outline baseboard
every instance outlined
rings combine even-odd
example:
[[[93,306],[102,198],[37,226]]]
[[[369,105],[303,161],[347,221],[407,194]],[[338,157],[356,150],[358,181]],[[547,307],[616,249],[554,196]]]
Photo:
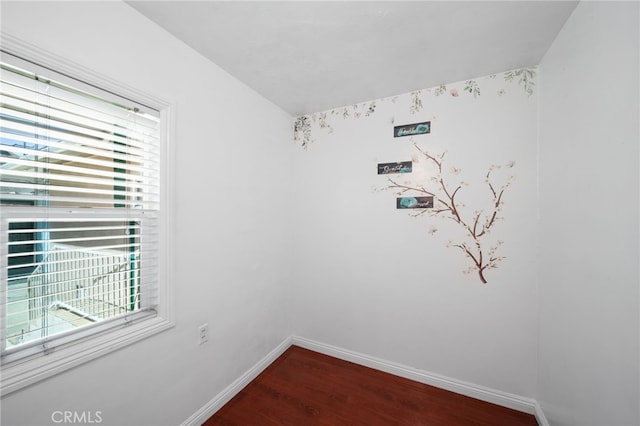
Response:
[[[236,380],[185,421],[181,426],[199,426],[203,423],[238,393],[280,356],[292,345],[299,346],[317,352],[412,380],[509,408],[535,415],[537,421],[540,426],[550,426],[539,403],[535,400],[454,379],[405,366],[352,351],[297,336],[290,336]]]
[[[544,413],[540,404],[536,401],[535,404],[535,416],[539,426],[550,426],[548,421]]]
[[[535,400],[504,392],[469,383],[405,366],[359,353],[318,342],[297,336],[292,336],[292,344],[327,355],[402,377],[488,402],[534,415],[538,418],[539,413],[542,417],[543,422],[538,419],[540,425],[548,426],[541,409]]]
[[[190,417],[182,423],[182,426],[200,426],[216,412],[236,395],[290,347],[292,343],[292,336],[287,338],[273,350],[253,366],[240,377],[228,386]]]

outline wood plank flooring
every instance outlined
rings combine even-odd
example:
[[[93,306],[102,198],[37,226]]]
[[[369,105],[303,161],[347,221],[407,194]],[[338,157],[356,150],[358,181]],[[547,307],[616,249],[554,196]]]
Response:
[[[328,426],[347,425],[387,426],[396,425],[470,425],[505,426],[538,425],[534,416],[450,392],[304,349],[293,345],[203,425],[208,426],[220,425],[229,426],[254,426],[287,425],[295,426],[324,425]]]

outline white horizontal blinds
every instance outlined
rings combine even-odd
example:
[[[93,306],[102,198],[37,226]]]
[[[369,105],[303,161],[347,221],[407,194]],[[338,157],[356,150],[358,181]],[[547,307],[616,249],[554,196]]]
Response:
[[[93,95],[76,90],[55,81],[47,76],[40,76],[3,63],[0,84],[0,135],[2,154],[0,165],[0,201],[5,204],[45,203],[50,206],[108,208],[114,206],[114,199],[118,201],[117,205],[130,208],[157,209],[159,201],[157,181],[159,166],[158,137],[159,118],[139,111],[134,107],[123,107],[110,101],[102,101]]]
[[[160,186],[159,117],[146,107],[139,108],[126,99],[117,99],[111,92],[105,96],[81,82],[76,89],[68,78],[40,68],[21,61],[0,62],[0,245],[3,313],[2,353],[15,353],[15,349],[47,342],[48,348],[57,341],[67,342],[70,334],[102,324],[115,324],[154,310],[157,306]]]

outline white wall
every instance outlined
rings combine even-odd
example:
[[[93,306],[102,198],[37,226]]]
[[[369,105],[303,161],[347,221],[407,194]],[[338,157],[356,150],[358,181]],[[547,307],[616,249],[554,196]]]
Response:
[[[551,424],[594,425],[640,425],[639,406],[639,252],[639,148],[639,3],[584,2],[579,4],[541,63],[540,130],[540,363],[538,398]]]
[[[536,230],[537,221],[536,184],[537,93],[529,95],[516,79],[509,82],[502,73],[475,80],[481,92],[477,98],[464,90],[465,82],[448,84],[446,93],[438,95],[436,88],[376,101],[374,111],[367,116],[370,102],[345,108],[328,111],[324,122],[332,128],[321,128],[321,114],[316,114],[310,129],[310,143],[294,155],[295,195],[293,280],[295,284],[293,321],[297,335],[433,373],[527,397],[535,395],[537,331]],[[464,235],[452,220],[426,217],[411,218],[406,211],[396,211],[396,196],[392,192],[372,190],[385,186],[385,176],[377,176],[377,163],[405,161],[417,156],[409,137],[393,138],[394,125],[431,121],[432,133],[414,137],[414,141],[433,154],[447,151],[447,175],[453,165],[463,170],[458,176],[448,176],[450,183],[462,179],[470,184],[459,192],[459,200],[468,203],[464,210],[468,217],[476,208],[486,208],[491,194],[483,179],[490,165],[516,161],[515,168],[497,172],[498,181],[514,173],[515,181],[504,194],[503,220],[498,223],[488,239],[505,241],[499,254],[507,257],[498,269],[487,271],[488,284],[482,284],[475,273],[464,275],[469,260],[456,248],[446,248],[449,239],[459,242]],[[426,163],[423,159],[410,174],[393,177],[429,185],[433,170],[424,170]],[[424,106],[414,114],[410,110],[416,98]],[[432,224],[440,229],[432,236],[427,232]]]
[[[288,219],[282,206],[289,202],[290,185],[291,117],[153,24],[122,2],[2,2],[2,31],[133,87],[175,104],[176,182],[176,277],[176,328],[2,398],[2,425],[35,425],[52,424],[50,415],[57,410],[102,411],[102,425],[179,425],[291,334],[286,313],[289,276],[288,257]],[[210,340],[205,346],[196,346],[198,324],[209,322]]]
[[[176,268],[179,280],[176,292],[177,325],[174,329],[1,399],[3,424],[26,425],[51,424],[51,413],[58,410],[101,411],[104,425],[169,425],[186,419],[293,332],[304,337],[521,396],[538,397],[552,424],[638,424],[639,372],[638,259],[638,4],[581,3],[543,61],[531,97],[516,80],[507,82],[503,73],[475,80],[482,92],[477,98],[464,91],[465,82],[447,84],[447,92],[437,96],[435,88],[417,93],[424,106],[411,114],[411,94],[376,101],[374,112],[366,116],[370,103],[337,110],[327,112],[326,122],[333,129],[322,128],[318,113],[311,134],[315,141],[306,149],[291,147],[290,117],[120,2],[2,2],[2,30],[114,79],[176,104],[177,221]],[[453,222],[435,218],[413,218],[395,208],[395,194],[380,189],[386,178],[376,175],[376,163],[406,160],[417,156],[408,138],[392,138],[393,119],[396,125],[431,120],[433,133],[413,138],[421,147],[437,153],[447,150],[449,164],[463,169],[459,176],[470,184],[459,193],[472,211],[489,196],[482,177],[490,165],[514,161],[515,182],[506,191],[502,217],[490,239],[505,241],[499,253],[507,257],[496,270],[487,271],[488,284],[481,284],[475,274],[462,274],[469,261],[446,242],[462,237]],[[196,326],[209,321],[211,336],[208,345],[196,346]],[[422,161],[405,180],[426,177]],[[427,232],[432,225],[439,229],[433,237]],[[537,152],[539,108],[540,144]]]

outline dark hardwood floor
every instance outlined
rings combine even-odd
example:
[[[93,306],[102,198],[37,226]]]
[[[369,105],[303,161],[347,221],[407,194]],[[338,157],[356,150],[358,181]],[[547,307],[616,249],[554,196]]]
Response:
[[[478,425],[497,426],[538,425],[534,416],[471,398],[307,350],[293,345],[254,380],[207,421],[203,425],[248,426],[288,425],[296,426],[319,425]]]

